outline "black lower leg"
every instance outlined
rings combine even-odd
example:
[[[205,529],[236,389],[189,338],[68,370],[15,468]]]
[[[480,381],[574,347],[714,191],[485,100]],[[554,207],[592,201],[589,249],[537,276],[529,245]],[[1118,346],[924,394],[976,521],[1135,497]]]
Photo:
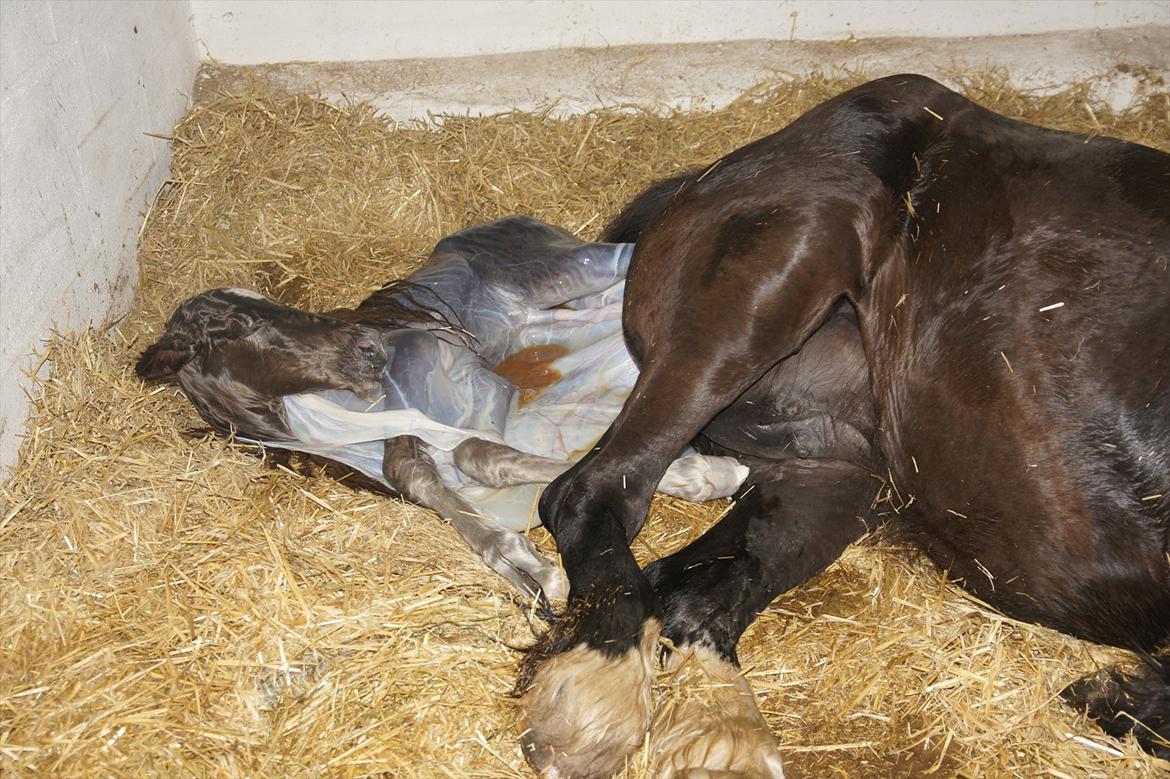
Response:
[[[1062,696],[1075,708],[1086,713],[1107,733],[1120,739],[1131,733],[1144,750],[1160,758],[1170,760],[1170,647],[1160,657],[1148,655],[1143,658],[1145,662],[1134,671],[1126,673],[1114,668],[1072,684],[1062,692]]]
[[[650,498],[632,490],[619,495],[587,493],[573,485],[559,482],[552,484],[542,498],[542,516],[554,518],[549,527],[562,554],[562,563],[571,584],[568,610],[544,642],[551,653],[562,651],[570,646],[556,646],[555,636],[562,634],[573,645],[583,643],[610,656],[621,655],[640,641],[645,620],[658,615],[657,597],[630,552],[627,529],[623,517],[643,517]],[[548,503],[558,504],[558,511],[548,510]],[[576,618],[588,613],[588,620]]]
[[[691,545],[650,565],[645,571],[663,607],[663,634],[677,646],[705,644],[727,659],[737,663],[735,647],[744,630],[776,596],[807,581],[837,559],[847,546],[864,535],[872,486],[867,471],[845,462],[791,461],[776,469],[777,480],[752,483],[742,492],[727,516]]]

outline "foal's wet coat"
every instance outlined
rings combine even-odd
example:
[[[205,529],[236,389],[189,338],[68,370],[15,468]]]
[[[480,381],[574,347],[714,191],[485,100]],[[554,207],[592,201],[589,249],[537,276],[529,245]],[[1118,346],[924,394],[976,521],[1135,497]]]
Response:
[[[585,243],[557,228],[517,215],[467,229],[439,241],[429,261],[407,279],[385,287],[356,308],[313,314],[288,307],[245,289],[213,289],[181,304],[168,322],[166,333],[142,354],[137,370],[147,378],[175,378],[208,422],[253,443],[311,453],[342,463],[444,516],[489,566],[526,594],[556,599],[565,595],[562,575],[519,531],[538,525],[534,507],[539,490],[591,447],[617,413],[638,372],[621,337],[621,293],[633,245]],[[697,500],[727,496],[745,479],[748,469],[730,458],[689,453],[672,463],[657,485],[662,492]],[[543,356],[540,364],[521,363],[533,351]]]

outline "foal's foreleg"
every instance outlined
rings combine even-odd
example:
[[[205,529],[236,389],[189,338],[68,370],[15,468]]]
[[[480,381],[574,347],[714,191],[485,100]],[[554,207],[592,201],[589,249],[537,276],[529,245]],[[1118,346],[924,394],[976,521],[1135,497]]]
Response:
[[[681,681],[683,697],[669,699],[655,716],[650,742],[654,777],[669,779],[702,769],[755,777],[782,777],[780,752],[740,670],[735,646],[744,630],[774,597],[808,580],[836,560],[843,550],[866,531],[864,520],[873,488],[867,469],[840,461],[794,460],[753,471],[753,479],[766,469],[768,481],[751,483],[724,518],[693,544],[645,569],[662,604],[663,634],[675,648],[667,660]]]
[[[572,466],[572,461],[544,457],[520,451],[507,445],[475,438],[460,443],[453,451],[453,459],[458,469],[483,485],[499,488],[528,484],[545,484],[553,481]],[[732,457],[706,455],[694,453],[671,463],[656,488],[658,492],[696,501],[730,496],[745,477],[748,468],[739,465]]]
[[[424,444],[415,436],[402,436],[384,441],[383,475],[406,499],[431,509],[450,522],[457,532],[491,569],[498,573],[526,595],[549,598],[564,598],[564,586],[560,569],[541,555],[531,541],[520,533],[501,527],[491,519],[477,515],[472,508],[442,482],[435,465]]]
[[[499,488],[527,484],[549,483],[573,466],[571,461],[544,457],[520,451],[507,445],[471,437],[459,444],[453,451],[454,463],[459,470],[484,485]]]

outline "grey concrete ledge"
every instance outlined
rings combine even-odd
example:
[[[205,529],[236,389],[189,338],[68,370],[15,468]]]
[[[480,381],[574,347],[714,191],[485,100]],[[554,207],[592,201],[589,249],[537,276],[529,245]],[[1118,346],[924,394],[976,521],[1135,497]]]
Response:
[[[875,77],[900,72],[919,72],[947,81],[955,74],[990,68],[1005,68],[1019,87],[1048,91],[1091,77],[1101,77],[1096,96],[1119,109],[1145,89],[1165,89],[1170,79],[1170,27],[1154,27],[979,38],[902,38],[812,42],[764,40],[719,43],[615,47],[603,49],[570,49],[460,58],[396,60],[337,63],[292,63],[250,66],[205,65],[196,81],[196,102],[222,90],[238,89],[250,78],[260,78],[283,90],[316,92],[330,99],[348,98],[367,101],[397,121],[425,117],[428,113],[487,114],[513,109],[532,110],[556,102],[552,113],[566,115],[622,104],[658,106],[664,109],[719,108],[766,77],[859,72]]]

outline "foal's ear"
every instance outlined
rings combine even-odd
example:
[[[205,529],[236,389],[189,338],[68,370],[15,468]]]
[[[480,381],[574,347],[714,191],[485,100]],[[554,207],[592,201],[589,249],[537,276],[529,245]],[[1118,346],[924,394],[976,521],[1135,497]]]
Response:
[[[136,364],[136,372],[142,379],[173,379],[184,365],[195,355],[193,346],[168,336],[151,345],[141,355]]]

